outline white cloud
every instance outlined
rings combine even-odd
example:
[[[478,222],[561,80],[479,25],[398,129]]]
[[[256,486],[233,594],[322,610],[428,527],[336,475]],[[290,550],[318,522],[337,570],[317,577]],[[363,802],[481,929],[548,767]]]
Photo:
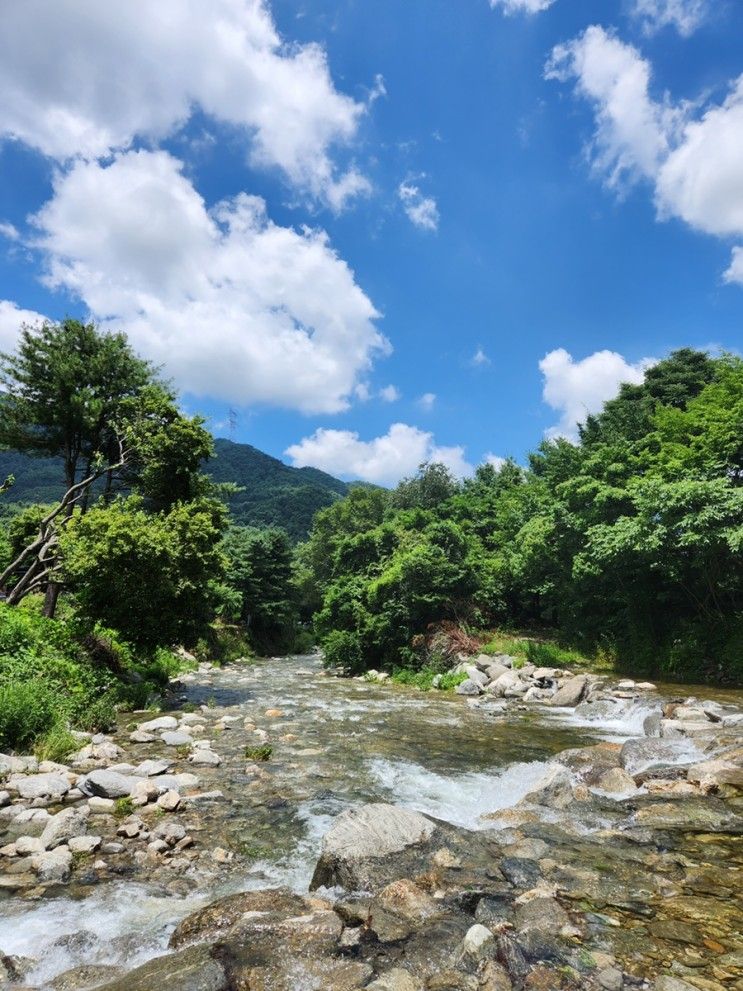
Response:
[[[8,240],[15,241],[19,239],[20,235],[16,227],[12,224],[8,222],[0,222],[0,236]]]
[[[401,398],[401,394],[397,387],[391,384],[379,390],[379,396],[384,402],[393,403],[397,401]]]
[[[323,231],[280,227],[267,217],[263,200],[242,193],[210,210],[182,172],[182,164],[164,151],[121,152],[108,166],[79,162],[55,180],[53,197],[32,220],[38,231],[37,243],[46,258],[46,285],[67,291],[84,301],[101,324],[126,330],[136,350],[164,366],[182,389],[237,404],[268,403],[310,412],[337,412],[348,406],[348,398],[375,356],[390,349],[374,324],[378,314]]]
[[[725,102],[702,111],[691,103],[673,103],[666,97],[657,101],[650,94],[651,66],[637,51],[600,27],[592,26],[571,42],[556,47],[546,68],[546,76],[564,81],[576,79],[576,91],[593,104],[596,122],[595,138],[589,152],[594,167],[612,188],[620,187],[623,181],[644,179],[652,183],[659,219],[678,217],[697,230],[720,237],[743,238],[743,76],[732,83]],[[736,255],[726,278],[737,265]]]
[[[496,470],[500,470],[506,463],[507,459],[489,452],[488,452],[483,459],[485,464],[489,464],[496,468]]]
[[[653,34],[666,27],[674,27],[682,37],[688,37],[698,28],[709,12],[709,0],[634,0],[634,5],[631,11],[632,15],[640,20],[642,27],[646,34]]]
[[[38,312],[19,308],[14,302],[6,300],[0,300],[0,351],[10,351],[14,349],[17,343],[20,329],[24,325],[34,326],[46,322],[47,318]]]
[[[643,380],[645,372],[653,363],[653,359],[644,359],[634,364],[626,361],[622,355],[608,350],[598,351],[581,360],[577,361],[563,348],[548,352],[538,365],[544,377],[543,400],[561,415],[557,424],[547,430],[546,435],[551,438],[564,437],[571,440],[577,439],[577,424],[584,422],[588,415],[600,411],[603,403],[616,396],[622,383],[640,384]]]
[[[368,441],[360,440],[358,432],[320,428],[311,436],[288,448],[285,453],[296,467],[313,466],[333,474],[385,485],[394,484],[403,477],[413,474],[422,462],[442,462],[459,478],[472,474],[472,466],[466,461],[463,447],[442,447],[437,445],[432,434],[402,423],[394,423],[386,434]]]
[[[738,283],[743,285],[743,247],[735,247],[733,250],[731,264],[724,274],[723,279],[729,283]]]
[[[249,142],[251,160],[258,166],[277,166],[292,184],[340,209],[349,198],[369,191],[369,182],[354,169],[338,174],[331,157],[334,147],[351,142],[367,107],[335,89],[324,50],[316,44],[288,45],[280,38],[265,0],[157,0],[128,0],[124,5],[88,0],[26,0],[0,5],[0,136],[19,140],[60,161],[79,155],[92,159],[129,146],[136,136],[157,141],[179,130],[197,106],[213,118],[240,129]],[[381,90],[379,77],[372,92]]]
[[[475,352],[470,360],[470,364],[475,367],[480,367],[488,365],[491,363],[490,359],[484,351],[482,347],[478,346]]]
[[[429,412],[433,409],[437,398],[435,393],[427,392],[420,396],[417,402],[418,406],[423,410]]]
[[[493,9],[501,7],[506,15],[510,15],[519,13],[534,14],[548,9],[556,0],[490,0],[490,4]]]
[[[424,230],[437,231],[439,222],[439,212],[436,200],[432,197],[423,195],[418,186],[412,182],[402,182],[398,188],[398,195],[407,216],[414,225]]]

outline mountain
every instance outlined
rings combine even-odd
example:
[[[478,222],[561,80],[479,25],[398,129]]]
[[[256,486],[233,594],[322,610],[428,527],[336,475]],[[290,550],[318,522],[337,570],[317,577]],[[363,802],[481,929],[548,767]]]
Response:
[[[250,445],[237,443],[224,439],[216,439],[215,444],[216,457],[206,464],[205,469],[215,482],[233,482],[243,490],[229,498],[229,505],[236,522],[247,525],[263,526],[272,525],[281,526],[296,542],[307,536],[315,512],[347,493],[349,485],[315,468],[293,468]],[[63,490],[61,460],[54,458],[35,458],[13,451],[0,451],[0,482],[8,475],[15,475],[15,483],[10,491],[0,498],[0,502],[51,503],[59,499]]]

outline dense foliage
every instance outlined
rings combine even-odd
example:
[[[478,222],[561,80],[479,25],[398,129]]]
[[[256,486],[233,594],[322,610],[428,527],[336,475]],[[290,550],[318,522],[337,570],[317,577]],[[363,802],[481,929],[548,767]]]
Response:
[[[430,664],[426,635],[432,626],[447,621],[474,628],[516,624],[547,627],[586,651],[602,649],[633,670],[689,678],[743,681],[743,360],[729,356],[714,359],[689,349],[675,353],[650,370],[643,385],[623,387],[619,395],[583,425],[577,445],[564,440],[542,443],[525,470],[511,461],[498,470],[489,464],[479,468],[474,477],[458,485],[439,464],[426,466],[391,493],[358,489],[317,515],[309,543],[300,549],[301,579],[306,596],[318,604],[314,623],[329,662],[354,670]]]

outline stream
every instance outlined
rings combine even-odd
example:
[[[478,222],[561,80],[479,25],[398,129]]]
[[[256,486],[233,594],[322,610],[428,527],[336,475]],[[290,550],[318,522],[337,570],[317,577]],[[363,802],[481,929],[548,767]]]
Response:
[[[146,716],[124,717],[115,738],[132,764],[160,755],[174,760],[176,770],[197,772],[201,791],[219,790],[224,797],[190,806],[178,813],[200,852],[185,870],[151,869],[143,858],[109,857],[107,869],[78,871],[70,885],[37,899],[33,893],[7,895],[0,904],[0,951],[37,961],[26,979],[28,986],[45,987],[61,972],[84,963],[137,965],[166,951],[168,938],[178,919],[222,895],[236,891],[282,886],[306,893],[319,852],[321,839],[337,815],[350,806],[371,802],[398,804],[473,831],[494,826],[481,816],[504,811],[502,826],[509,828],[508,812],[537,784],[558,752],[604,741],[620,742],[642,734],[643,719],[658,706],[658,696],[686,698],[695,691],[687,686],[659,685],[659,691],[628,706],[620,718],[609,720],[580,719],[570,710],[515,707],[502,716],[468,704],[459,696],[326,676],[316,655],[266,660],[194,673],[174,685],[172,709],[198,711],[208,719],[208,737],[222,760],[221,766],[192,768],[167,746],[129,743],[128,734]],[[739,870],[743,859],[738,839],[709,841],[707,860]],[[742,704],[743,693],[697,689],[699,696]],[[269,760],[246,764],[245,747],[271,746]],[[599,810],[585,824],[586,835],[611,821]],[[704,758],[691,740],[678,759],[690,763]],[[697,858],[695,840],[688,840],[682,855]],[[546,810],[539,828],[550,830],[551,815]]]

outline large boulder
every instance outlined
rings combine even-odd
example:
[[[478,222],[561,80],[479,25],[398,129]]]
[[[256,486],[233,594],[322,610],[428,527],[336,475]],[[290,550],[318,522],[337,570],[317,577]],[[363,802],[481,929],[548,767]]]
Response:
[[[504,697],[509,690],[521,690],[523,684],[516,670],[505,670],[489,687],[489,690],[498,697]]]
[[[323,839],[321,855],[312,878],[310,888],[340,886],[350,890],[374,890],[394,879],[390,874],[390,861],[409,864],[412,857],[400,855],[416,851],[430,842],[436,831],[436,824],[419,813],[388,804],[374,803],[344,811],[337,818]],[[402,869],[394,873],[399,877],[410,873]]]
[[[226,991],[228,983],[223,966],[212,954],[210,949],[202,946],[194,946],[175,953],[153,959],[112,982],[99,986],[99,991],[158,991],[162,988],[173,991]]]
[[[578,675],[564,681],[550,701],[551,706],[568,707],[574,707],[582,700],[586,693],[588,685],[588,678],[583,675]]]
[[[122,774],[113,770],[98,769],[93,771],[78,781],[77,786],[86,796],[98,796],[111,799],[130,796],[135,787],[143,778]]]
[[[469,677],[467,679],[456,686],[455,691],[458,694],[466,696],[479,696],[483,691],[483,686]]]
[[[85,835],[87,831],[87,820],[91,810],[86,806],[81,807],[65,809],[49,819],[40,838],[42,844],[45,849],[53,849],[67,842],[72,838]]]
[[[282,913],[299,916],[309,910],[305,899],[285,889],[270,889],[240,893],[224,897],[186,916],[176,927],[170,939],[169,947],[178,949],[190,943],[214,940],[230,929],[247,915],[254,914]]]
[[[52,772],[43,774],[38,774],[12,779],[10,783],[17,791],[21,798],[33,800],[38,798],[47,799],[60,799],[70,790],[70,784],[67,778],[61,774]]]
[[[623,769],[634,775],[653,767],[658,767],[666,765],[677,765],[684,762],[685,758],[690,762],[695,752],[690,746],[689,742],[682,739],[674,740],[646,737],[629,739],[625,742],[620,753],[620,763]]]
[[[547,771],[542,779],[537,784],[536,788],[523,797],[520,804],[537,805],[557,809],[564,809],[574,800],[572,775],[564,766],[554,765]]]

